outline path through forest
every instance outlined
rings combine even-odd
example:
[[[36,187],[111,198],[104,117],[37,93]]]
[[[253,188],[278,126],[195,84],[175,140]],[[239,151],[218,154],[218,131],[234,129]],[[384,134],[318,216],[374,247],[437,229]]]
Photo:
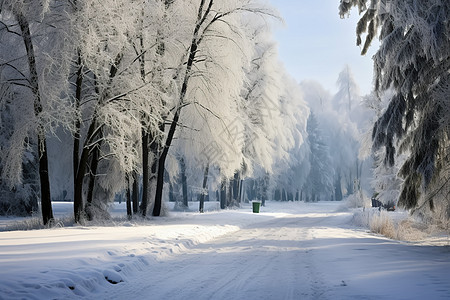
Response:
[[[228,234],[209,242],[198,245],[153,264],[146,271],[140,272],[126,283],[119,284],[107,292],[105,298],[110,299],[125,299],[132,295],[136,299],[340,299],[344,298],[349,299],[444,299],[450,296],[450,253],[448,247],[435,247],[398,242],[349,226],[350,213],[328,212],[329,207],[317,205],[304,212],[300,211],[295,214],[286,214],[270,220],[252,224],[236,232]]]

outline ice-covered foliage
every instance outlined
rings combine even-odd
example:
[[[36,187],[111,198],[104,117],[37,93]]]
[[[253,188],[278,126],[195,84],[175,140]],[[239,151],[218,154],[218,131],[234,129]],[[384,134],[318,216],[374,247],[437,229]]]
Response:
[[[390,203],[397,203],[403,181],[399,175],[399,170],[405,159],[405,155],[398,156],[393,166],[384,163],[385,157],[386,157],[384,147],[376,151],[372,151],[372,129],[370,126],[364,135],[362,149],[359,154],[364,157],[371,155],[374,159],[373,164],[373,178],[371,182],[371,185],[374,191],[373,197],[385,204]],[[384,112],[392,95],[392,90],[388,90],[379,97],[374,93],[367,95],[364,99],[364,105],[373,112],[373,117],[368,120],[373,124]]]
[[[266,24],[260,24],[255,20],[251,19],[246,21],[259,25],[251,27],[249,23],[244,24],[254,45],[254,52],[249,66],[246,70],[246,81],[241,93],[243,118],[245,122],[247,135],[243,151],[250,170],[255,166],[259,166],[269,173],[274,173],[275,165],[291,159],[289,151],[302,145],[305,132],[306,120],[309,111],[302,99],[296,83],[286,72],[279,62],[277,56],[277,50]]]
[[[399,203],[405,207],[422,209],[427,205],[431,210],[439,204],[439,211],[448,211],[449,148],[449,112],[448,114],[450,87],[450,42],[448,17],[450,13],[450,2],[445,0],[421,1],[403,1],[399,0],[387,1],[372,0],[372,1],[347,0],[341,1],[340,13],[343,18],[356,5],[362,15],[357,27],[357,44],[362,44],[362,33],[367,33],[362,53],[364,54],[377,33],[382,44],[374,57],[375,91],[381,93],[391,88],[395,90],[386,109],[374,125],[373,132],[374,151],[384,146],[386,155],[385,162],[392,166],[398,153],[406,153],[408,156],[400,170],[404,182],[399,198]]]
[[[306,121],[309,114],[309,109],[303,99],[297,82],[288,75],[278,59],[277,47],[273,40],[268,24],[259,17],[245,19],[244,26],[254,48],[249,64],[246,69],[246,78],[241,93],[242,103],[240,107],[241,116],[245,126],[245,142],[243,146],[244,161],[246,168],[247,176],[257,178],[256,181],[249,180],[249,186],[270,184],[262,189],[282,189],[288,193],[293,194],[303,185],[308,169],[300,168],[295,169],[298,174],[293,174],[294,168],[299,166],[303,161],[306,130]]]
[[[329,153],[333,177],[333,184],[334,188],[332,199],[341,200],[345,196],[357,192],[354,188],[361,188],[367,191],[371,190],[370,183],[370,175],[371,161],[369,156],[362,157],[358,156],[361,145],[362,134],[372,119],[371,112],[363,104],[362,98],[359,94],[357,84],[351,73],[350,67],[346,66],[340,74],[337,83],[339,88],[336,94],[332,95],[322,87],[319,83],[312,81],[305,81],[300,84],[303,96],[315,114],[321,131],[323,136],[323,141],[327,146]]]
[[[310,170],[304,186],[307,201],[330,200],[333,196],[333,188],[334,170],[331,161],[330,152],[328,146],[324,141],[324,136],[320,129],[318,121],[314,113],[312,111],[309,116],[307,125],[308,141],[310,152],[309,154]]]
[[[352,111],[353,107],[359,103],[361,98],[359,88],[349,66],[347,64],[339,74],[337,84],[339,88],[338,92],[334,96],[335,100],[333,102],[334,107],[338,111]]]
[[[74,199],[75,221],[79,220],[82,210],[104,210],[117,193],[121,193],[131,185],[129,178],[136,178],[140,184],[146,169],[152,169],[152,179],[159,178],[158,184],[152,180],[150,190],[163,186],[165,168],[173,178],[177,172],[173,158],[183,156],[192,178],[199,178],[206,165],[211,165],[212,185],[217,185],[221,177],[232,177],[237,171],[248,177],[255,168],[272,172],[275,164],[288,163],[290,150],[302,144],[306,123],[307,109],[278,61],[266,18],[278,18],[277,14],[260,1],[246,0],[208,1],[204,0],[176,1],[53,1],[1,1],[0,88],[2,95],[1,160],[2,188],[25,183],[25,165],[36,166],[39,142],[32,133],[42,125],[45,137],[49,137],[49,175],[56,186],[54,198]],[[29,100],[34,96],[28,82],[27,55],[17,24],[17,16],[25,18],[29,22],[36,55],[37,76],[42,97],[42,110],[38,115]],[[244,99],[245,91],[253,93],[249,99]],[[144,165],[144,154],[147,150],[149,156]],[[170,161],[164,163],[168,153]]]
[[[303,144],[308,110],[300,95],[297,85],[285,72],[278,60],[276,48],[266,18],[274,13],[267,10],[262,14],[254,8],[245,8],[246,13],[227,20],[227,27],[221,29],[225,34],[230,26],[232,31],[225,40],[217,40],[215,35],[209,39],[203,40],[200,46],[208,48],[215,45],[212,49],[226,49],[226,52],[216,51],[202,55],[205,50],[199,47],[199,61],[189,83],[194,89],[186,95],[185,105],[181,115],[176,144],[181,147],[181,152],[188,158],[187,165],[197,164],[199,173],[208,162],[212,167],[213,187],[221,181],[214,170],[220,169],[221,176],[230,177],[237,174],[240,178],[253,177],[265,177],[267,173],[279,173],[293,160],[289,152]],[[186,140],[187,135],[192,138]]]
[[[305,182],[310,170],[309,153],[309,147],[307,141],[307,122],[310,110],[304,98],[301,90],[297,82],[285,75],[283,82],[286,87],[283,99],[284,115],[282,124],[288,129],[288,140],[290,143],[294,142],[293,146],[287,149],[287,155],[281,156],[276,162],[274,169],[274,182],[270,183],[275,186],[275,188],[283,190],[285,194],[297,195],[297,199],[301,198],[299,194]],[[283,135],[283,130],[278,133],[281,138]]]
[[[244,138],[244,129],[243,120],[239,117],[240,91],[244,81],[243,65],[247,65],[249,54],[252,50],[251,45],[242,31],[239,15],[230,14],[221,22],[214,23],[204,34],[196,56],[195,68],[189,76],[189,87],[182,105],[182,112],[174,146],[180,148],[181,153],[190,161],[199,165],[204,165],[208,163],[221,169],[222,174],[228,177],[233,175],[234,171],[239,169],[243,158],[242,153]],[[217,37],[219,33],[223,38]]]
[[[64,18],[60,18],[61,8],[52,1],[35,1],[31,2],[15,1],[1,1],[0,6],[0,16],[1,20],[0,33],[2,41],[0,55],[1,89],[10,91],[12,98],[8,105],[8,109],[11,119],[8,125],[12,130],[6,141],[3,141],[1,174],[3,181],[2,190],[9,187],[15,196],[21,194],[13,192],[18,190],[27,191],[17,200],[32,199],[32,203],[37,203],[36,197],[40,198],[44,225],[52,219],[51,198],[48,164],[47,135],[54,132],[59,125],[65,122],[69,109],[60,101],[64,96],[64,90],[68,86],[66,68],[64,57],[65,51],[57,51],[51,47],[63,48],[64,40],[60,28],[64,27]],[[33,189],[23,189],[22,182],[25,186],[34,185]],[[37,179],[36,183],[30,182],[30,178]],[[36,192],[40,184],[40,193]]]

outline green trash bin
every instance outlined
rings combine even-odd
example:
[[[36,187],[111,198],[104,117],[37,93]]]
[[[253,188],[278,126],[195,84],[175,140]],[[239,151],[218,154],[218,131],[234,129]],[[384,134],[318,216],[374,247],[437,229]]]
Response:
[[[253,213],[259,213],[260,211],[261,202],[257,201],[253,201],[252,203],[253,209]]]

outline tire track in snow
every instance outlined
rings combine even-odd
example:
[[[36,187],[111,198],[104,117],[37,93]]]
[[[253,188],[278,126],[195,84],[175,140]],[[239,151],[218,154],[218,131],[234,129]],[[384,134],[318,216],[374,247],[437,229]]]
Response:
[[[314,238],[311,229],[323,220],[319,218],[303,218],[298,216],[292,217],[287,216],[255,224],[207,243],[198,245],[181,254],[159,263],[146,273],[141,275],[145,280],[137,279],[141,297],[149,299],[254,299],[260,298],[267,299],[324,299],[325,285],[316,267],[316,261],[312,247]]]

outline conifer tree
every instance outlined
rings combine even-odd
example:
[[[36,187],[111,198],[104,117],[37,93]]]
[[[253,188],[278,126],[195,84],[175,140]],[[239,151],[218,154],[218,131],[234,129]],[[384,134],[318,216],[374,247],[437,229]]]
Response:
[[[357,6],[362,16],[357,26],[357,45],[363,45],[361,54],[365,54],[373,39],[378,34],[381,44],[374,58],[375,92],[379,95],[392,88],[394,92],[387,108],[375,123],[372,136],[374,152],[384,146],[385,157],[384,162],[392,167],[397,154],[402,152],[408,155],[400,170],[400,174],[405,180],[399,196],[399,204],[407,208],[428,207],[433,210],[436,200],[448,208],[449,197],[450,147],[449,139],[450,131],[449,122],[450,90],[450,24],[448,20],[450,13],[450,2],[446,0],[418,1],[393,0],[389,1],[374,0],[370,1],[350,0],[342,0],[339,7],[341,18],[350,12],[352,6]],[[367,33],[363,44],[362,35]]]
[[[310,149],[309,159],[311,165],[309,175],[306,181],[304,190],[307,192],[307,200],[314,201],[320,200],[321,196],[328,196],[332,195],[334,171],[331,166],[331,160],[328,146],[324,143],[322,135],[320,131],[318,121],[313,112],[310,114],[307,125],[308,141]]]

